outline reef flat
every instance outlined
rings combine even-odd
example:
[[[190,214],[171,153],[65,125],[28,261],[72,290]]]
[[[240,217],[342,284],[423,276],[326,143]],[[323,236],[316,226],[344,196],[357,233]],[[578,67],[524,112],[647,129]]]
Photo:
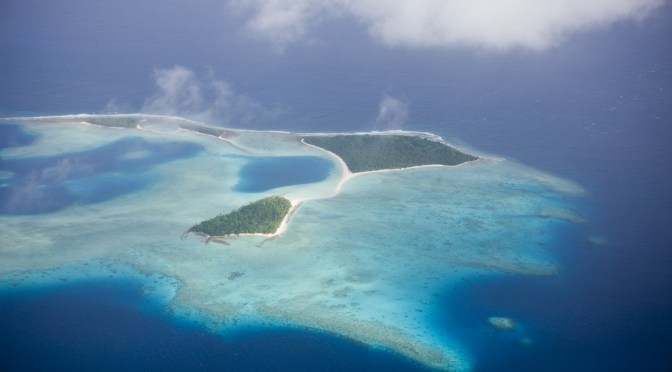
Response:
[[[3,159],[2,170],[0,229],[0,288],[11,288],[112,274],[167,279],[157,283],[148,280],[147,287],[165,294],[165,306],[179,316],[191,316],[215,332],[233,334],[242,327],[265,325],[301,327],[339,334],[375,347],[384,348],[426,365],[447,370],[469,370],[471,362],[450,331],[435,328],[431,314],[441,310],[442,296],[468,279],[504,275],[551,275],[556,272],[555,251],[559,228],[574,225],[578,218],[567,218],[584,189],[574,183],[519,164],[478,154],[479,161],[467,162],[458,167],[436,166],[384,172],[362,172],[353,178],[343,161],[332,153],[300,142],[307,134],[219,129],[179,118],[139,115],[135,129],[93,125],[97,116],[74,116],[6,119],[31,135],[32,141],[0,150]],[[264,236],[242,236],[227,240],[228,245],[203,243],[198,239],[181,239],[182,233],[206,216],[212,216],[271,195],[283,195],[295,208],[273,241]],[[334,164],[326,177],[312,183],[288,184],[260,193],[236,191],[250,157],[319,157]],[[30,200],[59,201],[57,209],[19,208]],[[143,181],[121,190],[126,172]],[[113,156],[105,149],[115,148]]]

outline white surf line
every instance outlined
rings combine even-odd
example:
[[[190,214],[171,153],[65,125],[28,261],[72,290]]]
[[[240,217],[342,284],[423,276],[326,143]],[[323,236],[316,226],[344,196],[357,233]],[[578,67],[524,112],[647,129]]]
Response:
[[[313,133],[285,131],[281,130],[257,130],[241,128],[212,126],[208,123],[178,116],[140,113],[102,114],[97,114],[79,113],[81,114],[14,117],[0,117],[0,120],[13,120],[26,121],[35,120],[58,119],[62,120],[73,119],[94,118],[99,117],[104,118],[127,117],[129,116],[152,119],[163,119],[176,120],[217,129],[228,130],[234,132],[267,133],[288,134],[298,136],[324,136],[347,135],[397,135],[416,136],[429,139],[449,146],[466,153],[471,153],[447,141],[439,135],[430,132],[398,130],[378,131],[336,132],[317,132]],[[506,158],[478,155],[479,159],[498,162],[507,160]],[[231,140],[219,137],[213,136],[234,145],[240,149],[253,152],[237,144]],[[133,128],[114,127],[122,129],[131,129]],[[145,128],[137,128],[139,129],[151,132]],[[108,126],[98,126],[101,127],[110,127]],[[207,135],[207,134],[196,132],[197,133]],[[365,173],[364,171],[356,174]],[[91,125],[96,124],[87,123]]]

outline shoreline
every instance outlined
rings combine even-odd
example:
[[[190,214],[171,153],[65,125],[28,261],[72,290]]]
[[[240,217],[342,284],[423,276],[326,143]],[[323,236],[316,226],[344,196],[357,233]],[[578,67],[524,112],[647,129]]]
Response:
[[[91,118],[96,118],[135,117],[151,119],[164,119],[182,121],[203,126],[240,132],[289,134],[299,136],[324,136],[347,135],[400,135],[417,136],[433,140],[460,150],[460,146],[455,145],[447,141],[440,136],[430,132],[399,130],[377,131],[378,130],[366,131],[344,132],[294,132],[287,130],[260,130],[219,126],[213,126],[208,123],[174,115],[166,115],[139,113],[117,114],[97,114],[79,113],[81,114],[57,115],[33,116],[20,116],[0,117],[0,121],[34,121],[35,124],[45,120],[71,120]],[[108,127],[108,126],[92,124],[101,127]],[[215,138],[223,138],[211,135],[209,135]],[[133,129],[131,128],[121,128],[124,129]],[[494,157],[493,160],[499,160]]]
[[[292,205],[276,231],[272,233],[247,233],[218,236],[206,236],[206,242],[212,242],[224,244],[228,244],[226,239],[244,236],[264,237],[270,240],[277,238],[286,232],[291,218],[303,202],[308,201],[332,198],[338,195],[350,180],[363,175],[435,167],[443,167],[454,168],[481,161],[502,161],[502,159],[488,158],[479,156],[474,160],[467,161],[457,165],[429,164],[398,168],[384,169],[352,173],[342,158],[330,151],[321,147],[307,143],[299,137],[309,135],[315,136],[358,135],[400,135],[415,136],[432,140],[459,150],[459,147],[455,146],[444,140],[441,136],[427,132],[396,130],[383,131],[315,133],[263,130],[254,130],[218,127],[214,127],[205,123],[177,116],[138,113],[126,114],[82,114],[23,117],[0,117],[0,121],[23,121],[38,124],[47,124],[45,120],[56,120],[61,123],[90,126],[100,128],[123,129],[133,129],[153,133],[150,129],[144,128],[141,124],[149,119],[163,119],[181,121],[211,128],[223,129],[235,132],[268,133],[288,134],[298,137],[302,145],[325,152],[341,166],[342,174],[332,192],[326,195],[303,198],[287,198]],[[135,127],[123,127],[95,124],[87,121],[86,119],[99,118],[114,118],[133,117],[142,118]],[[177,130],[199,135],[208,136],[224,142],[233,147],[246,153],[252,153],[249,149],[243,148],[234,141],[230,139],[177,126]]]
[[[290,201],[291,205],[289,210],[281,222],[278,228],[275,232],[271,233],[247,233],[235,234],[220,236],[213,236],[210,238],[221,238],[223,239],[233,237],[249,236],[264,237],[268,239],[275,238],[283,234],[287,231],[290,219],[303,202],[303,200],[299,199],[292,199],[286,198]]]

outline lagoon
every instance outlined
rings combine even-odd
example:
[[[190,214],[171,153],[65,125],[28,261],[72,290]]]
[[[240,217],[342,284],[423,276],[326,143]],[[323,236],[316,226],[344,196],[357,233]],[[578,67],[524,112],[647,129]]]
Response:
[[[249,193],[259,193],[286,186],[307,184],[322,181],[327,178],[329,174],[334,168],[334,163],[322,157],[312,156],[277,156],[275,157],[251,157],[247,158],[247,162],[241,169],[239,173],[240,180],[234,188],[234,191]]]

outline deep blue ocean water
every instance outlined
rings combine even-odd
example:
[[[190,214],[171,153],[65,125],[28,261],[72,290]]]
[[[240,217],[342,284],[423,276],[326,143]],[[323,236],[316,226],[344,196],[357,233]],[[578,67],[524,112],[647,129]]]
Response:
[[[238,21],[217,1],[164,3],[156,1],[91,2],[82,0],[45,2],[9,0],[0,6],[0,115],[39,115],[113,111],[136,112],[155,91],[152,69],[184,65],[205,80],[210,72],[269,109],[281,107],[281,115],[226,123],[256,129],[278,129],[314,132],[387,129],[375,121],[379,101],[388,94],[407,100],[411,111],[405,129],[423,130],[457,138],[481,150],[510,158],[582,183],[590,193],[580,208],[592,221],[584,230],[560,233],[556,250],[562,271],[552,278],[518,277],[470,281],[456,292],[446,292],[447,318],[437,311],[435,326],[457,333],[478,370],[591,370],[671,370],[672,326],[668,316],[672,313],[672,216],[672,94],[672,6],[666,5],[641,23],[621,22],[608,29],[585,32],[546,52],[493,53],[468,50],[415,50],[387,48],[365,39],[362,25],[342,19],[338,33],[329,27],[315,31],[324,44],[291,46],[282,56],[244,37]],[[233,370],[260,370],[275,361],[285,369],[322,370],[329,363],[337,370],[413,368],[399,359],[335,337],[293,330],[258,330],[225,345],[239,351],[235,358],[217,356],[225,342],[199,329],[178,324],[159,311],[147,311],[142,299],[123,287],[103,291],[98,302],[109,305],[102,309],[76,299],[100,284],[92,283],[81,286],[46,288],[42,293],[2,294],[1,361],[19,367],[29,356],[8,346],[40,344],[30,352],[30,361],[44,366],[56,356],[86,358],[93,365],[161,369],[161,357],[198,359],[203,369],[222,369],[222,363],[231,363]],[[88,338],[96,323],[63,322],[58,334],[72,334],[72,354],[62,354],[63,346],[37,341],[50,335],[46,325],[55,314],[88,318],[108,309],[121,319],[109,337],[97,344]],[[522,329],[514,334],[494,333],[482,319],[495,313],[516,317]],[[77,352],[90,343],[104,349],[121,341],[129,343],[136,352],[113,361],[103,352]],[[588,243],[584,236],[592,231],[605,236],[609,242],[601,247]],[[283,355],[277,344],[297,352]],[[528,337],[531,345],[521,345],[521,337]],[[145,333],[132,335],[143,323]],[[185,351],[190,344],[199,345],[195,350]]]
[[[46,288],[27,288],[11,294],[0,293],[0,346],[3,356],[0,360],[0,371],[61,371],[84,370],[109,371],[189,371],[197,370],[208,371],[287,371],[302,370],[325,371],[367,371],[379,369],[394,371],[426,371],[423,367],[385,352],[364,347],[342,338],[300,330],[266,329],[254,329],[238,332],[234,340],[227,339],[186,321],[171,317],[159,303],[153,302],[142,295],[141,287],[137,282],[108,279],[92,282],[64,284]]]
[[[468,345],[475,361],[475,371],[665,371],[670,369],[669,347],[672,322],[669,318],[670,298],[665,287],[641,289],[633,280],[661,273],[646,273],[647,269],[640,267],[633,268],[621,258],[605,257],[604,247],[592,247],[588,244],[566,245],[562,253],[563,271],[560,275],[540,278],[506,277],[489,281],[472,280],[459,290],[445,296],[445,304],[456,311],[450,318],[438,317],[437,324],[458,334],[460,339]],[[494,314],[511,317],[517,320],[516,330],[511,332],[496,332],[482,320]],[[581,241],[577,233],[567,229],[566,234],[575,241]]]

